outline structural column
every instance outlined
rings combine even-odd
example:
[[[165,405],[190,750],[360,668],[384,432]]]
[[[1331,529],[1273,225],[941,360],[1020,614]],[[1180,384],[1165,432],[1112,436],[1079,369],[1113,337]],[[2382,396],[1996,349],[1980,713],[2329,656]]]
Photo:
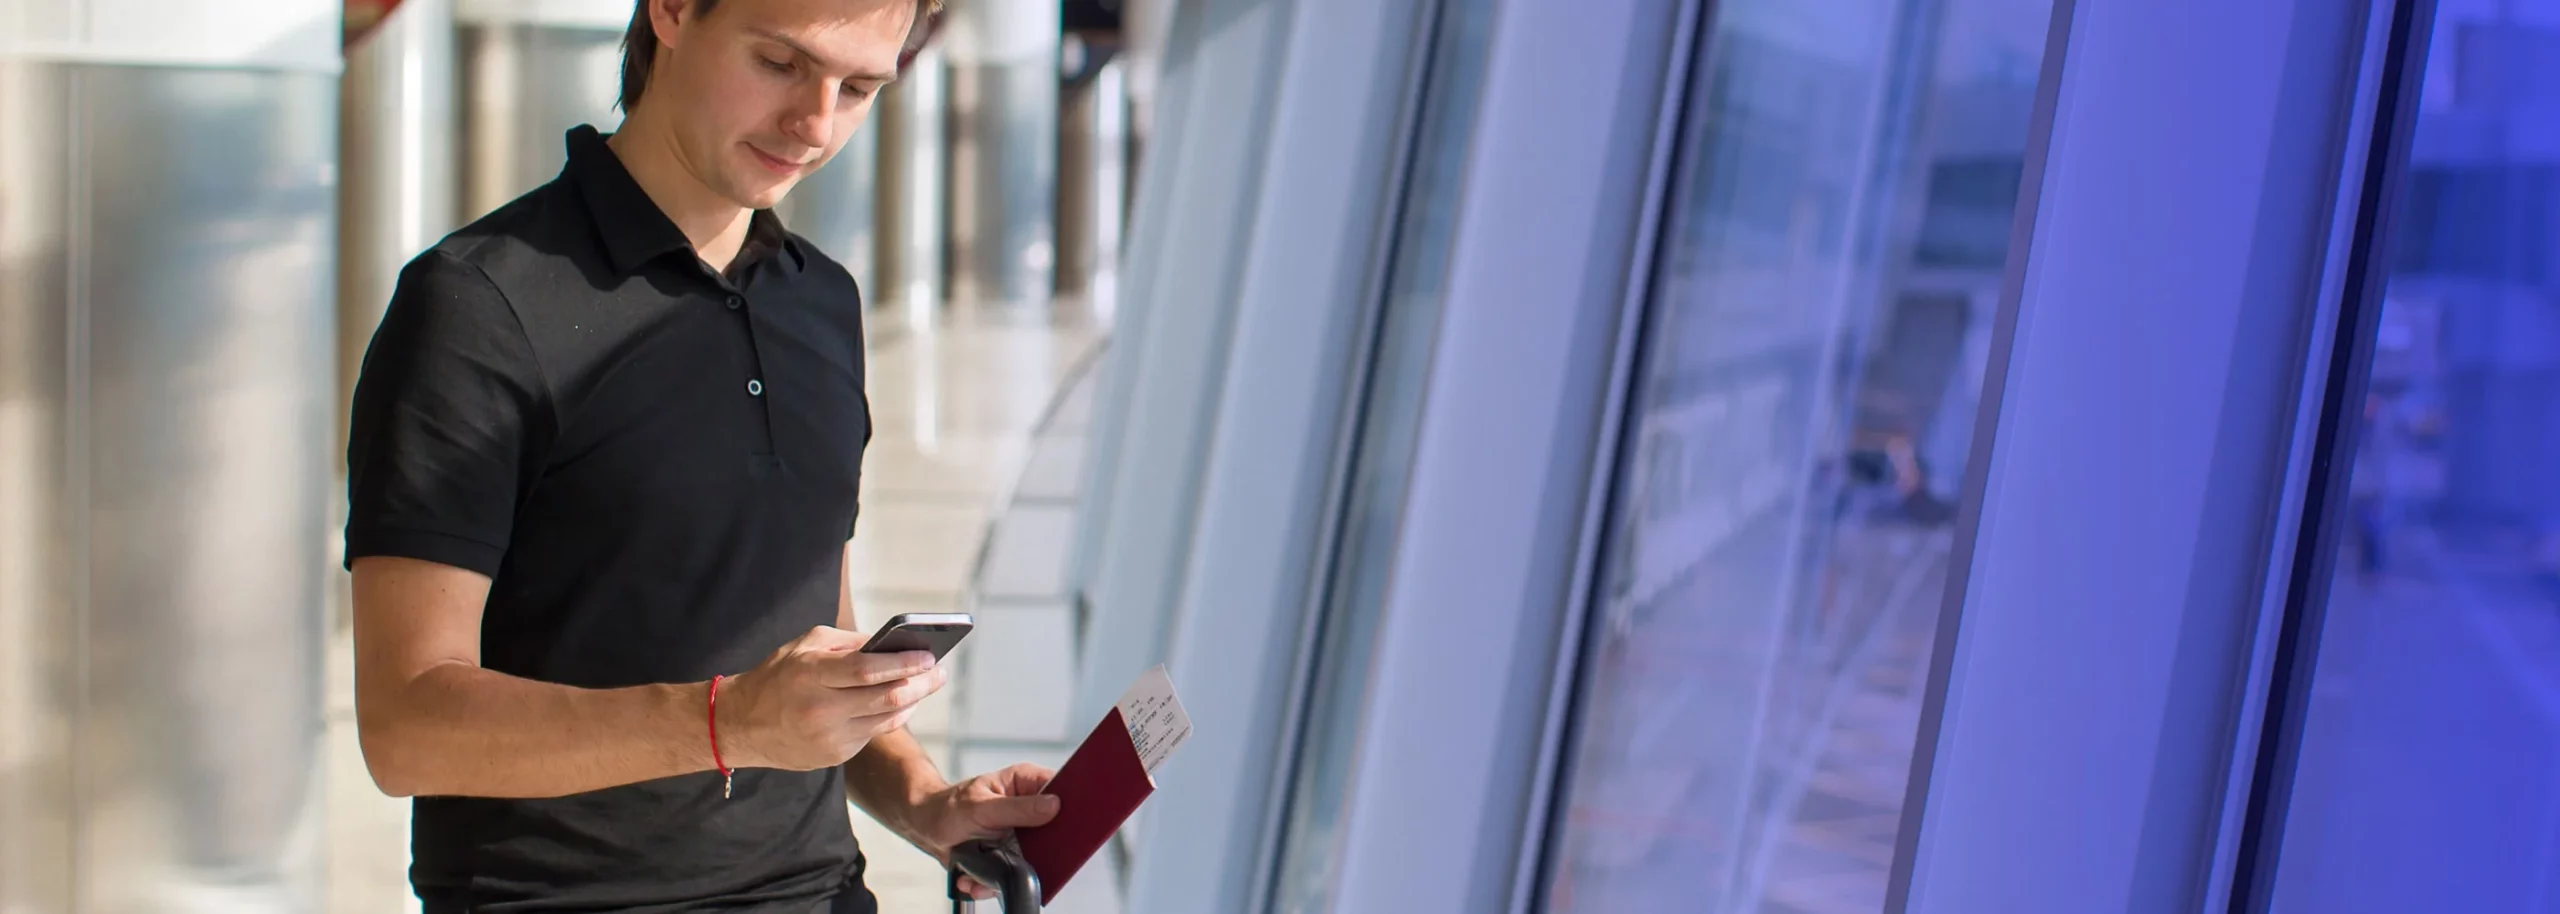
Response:
[[[0,628],[0,911],[305,911],[319,908],[322,581],[326,573],[331,422],[340,0],[0,0],[0,197]]]
[[[1129,143],[1126,69],[1115,48],[1089,46],[1071,35],[1066,45],[1069,73],[1062,88],[1055,245],[1058,253],[1055,282],[1057,295],[1086,301],[1106,314],[1114,303],[1126,215]]]
[[[452,142],[456,130],[454,0],[373,0],[375,11],[362,22],[351,4],[340,103],[337,436],[342,447],[347,433],[347,412],[358,367],[404,264],[456,226],[459,195]]]
[[[1126,60],[1126,90],[1129,100],[1129,117],[1131,173],[1135,174],[1135,161],[1142,153],[1154,121],[1156,91],[1173,14],[1174,0],[1122,0],[1124,56]]]
[[[942,301],[948,288],[945,252],[946,198],[943,194],[949,145],[944,114],[948,91],[942,46],[938,41],[922,49],[907,71],[880,96],[867,131],[874,132],[877,147],[876,220],[881,267],[876,278],[854,271],[876,303],[895,303],[901,311],[921,315]]]
[[[991,307],[1045,304],[1052,292],[1056,260],[1055,224],[1061,7],[1053,0],[974,0],[950,6],[945,45],[950,85],[950,211],[951,289],[954,300]]]
[[[635,6],[631,0],[549,0],[537,4],[515,0],[457,0],[462,122],[459,145],[462,220],[474,219],[555,177],[566,161],[563,142],[566,131],[584,122],[608,133],[617,128],[622,39]]]

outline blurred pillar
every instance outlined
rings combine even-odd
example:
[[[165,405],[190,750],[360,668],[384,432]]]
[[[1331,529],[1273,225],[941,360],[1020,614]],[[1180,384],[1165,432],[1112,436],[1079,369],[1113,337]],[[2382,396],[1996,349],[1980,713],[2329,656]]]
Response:
[[[945,249],[946,212],[945,179],[949,147],[945,127],[946,71],[940,42],[925,47],[906,71],[878,100],[870,130],[875,132],[878,152],[876,225],[882,259],[873,301],[889,304],[918,317],[944,300],[947,291]]]
[[[322,584],[326,574],[334,343],[335,179],[342,0],[54,0],[2,7],[0,35],[0,646],[0,910],[65,913],[319,910]]]
[[[1062,87],[1057,179],[1056,228],[1057,264],[1055,292],[1060,296],[1085,301],[1107,312],[1115,296],[1127,200],[1128,104],[1125,66],[1113,47],[1068,36],[1064,48],[1068,65]]]
[[[622,37],[634,9],[633,0],[459,0],[456,10],[460,64],[462,220],[472,220],[554,178],[565,163],[563,137],[568,129],[587,122],[608,133],[617,128]]]
[[[945,45],[949,79],[951,292],[955,300],[994,306],[1045,304],[1053,292],[1056,263],[1055,206],[1060,78],[1061,8],[1057,0],[971,0],[950,6]]]
[[[401,267],[457,224],[455,65],[453,0],[403,0],[368,23],[357,23],[353,6],[340,93],[338,330],[336,428],[339,451],[343,451],[351,389],[364,352],[390,296]]]
[[[1176,0],[1122,0],[1123,52],[1129,101],[1130,174],[1136,174],[1136,163],[1150,134],[1156,87],[1159,81],[1164,47],[1168,37]]]

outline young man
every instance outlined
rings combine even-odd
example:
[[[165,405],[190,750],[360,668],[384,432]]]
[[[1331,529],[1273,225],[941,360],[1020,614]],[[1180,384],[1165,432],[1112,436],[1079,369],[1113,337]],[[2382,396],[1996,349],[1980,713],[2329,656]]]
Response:
[[[859,293],[844,269],[778,224],[768,208],[840,149],[895,71],[905,44],[935,0],[641,0],[626,49],[623,126],[609,140],[586,126],[571,132],[561,177],[450,236],[408,266],[372,343],[354,394],[347,549],[354,580],[358,724],[367,765],[382,790],[414,800],[412,883],[430,911],[874,911],[847,813],[847,798],[928,853],[1055,815],[1045,770],[1027,766],[947,785],[902,726],[916,704],[946,681],[930,656],[858,654],[844,564],[868,433]]]

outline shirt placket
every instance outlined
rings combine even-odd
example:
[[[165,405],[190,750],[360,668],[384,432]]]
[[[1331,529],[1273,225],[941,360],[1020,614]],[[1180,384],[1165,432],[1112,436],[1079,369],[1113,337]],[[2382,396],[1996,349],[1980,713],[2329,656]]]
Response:
[[[749,366],[746,379],[732,379],[743,388],[739,394],[753,400],[758,438],[753,443],[753,456],[770,459],[777,466],[780,458],[775,445],[771,402],[776,393],[768,382],[769,375],[762,352],[760,323],[757,319],[750,294],[759,265],[749,268],[737,284],[704,266],[704,272],[715,285],[721,307],[734,317],[747,346]]]

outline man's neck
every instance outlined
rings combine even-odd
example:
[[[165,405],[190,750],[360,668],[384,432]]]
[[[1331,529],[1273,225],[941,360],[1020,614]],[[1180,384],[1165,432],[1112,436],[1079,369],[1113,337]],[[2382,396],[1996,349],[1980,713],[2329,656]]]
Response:
[[[702,260],[716,272],[724,272],[741,251],[753,213],[708,189],[688,168],[670,134],[657,125],[644,108],[633,112],[606,142],[643,191],[686,237]]]

